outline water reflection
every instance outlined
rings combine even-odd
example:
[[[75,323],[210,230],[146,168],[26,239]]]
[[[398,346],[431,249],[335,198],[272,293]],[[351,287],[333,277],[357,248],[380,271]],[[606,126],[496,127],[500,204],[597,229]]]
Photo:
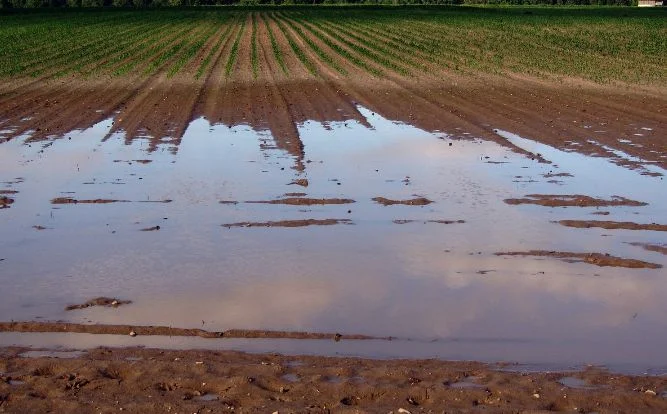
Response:
[[[457,139],[389,121],[362,107],[356,108],[362,119],[328,123],[304,122],[297,127],[303,144],[303,168],[294,170],[294,156],[280,149],[262,145],[268,138],[247,126],[212,125],[203,118],[189,124],[177,153],[152,148],[149,141],[126,142],[123,133],[113,133],[111,121],[104,121],[89,129],[68,134],[70,139],[27,145],[16,139],[0,145],[0,177],[4,182],[22,176],[14,206],[1,212],[2,239],[0,311],[3,320],[39,318],[101,323],[155,324],[221,330],[236,328],[338,332],[430,340],[454,338],[509,343],[531,354],[569,352],[584,358],[613,345],[616,361],[650,346],[667,346],[666,306],[667,284],[663,271],[604,268],[543,258],[494,256],[494,252],[536,249],[607,253],[666,265],[664,256],[627,243],[666,243],[662,232],[567,228],[552,222],[562,219],[589,219],[596,208],[553,208],[506,205],[502,200],[527,194],[583,194],[602,197],[618,195],[649,203],[644,207],[608,207],[610,221],[665,222],[665,181],[603,161],[516,139],[515,144],[540,153],[553,164],[540,163],[492,142]],[[354,204],[304,206],[242,203],[248,200],[273,200],[295,191],[291,181],[304,177],[310,184],[297,190],[312,198],[350,198]],[[224,228],[223,223],[333,218],[351,220],[355,226],[319,226],[304,228]],[[66,312],[63,307],[102,295],[132,300],[134,304],[115,309],[95,308]],[[122,203],[98,205],[52,205],[48,200],[64,196],[80,199],[102,198],[137,201],[174,200],[170,203]],[[435,202],[425,206],[381,206],[371,199],[380,196],[397,200],[425,197]],[[467,359],[503,358],[500,352],[481,347]],[[551,174],[572,174],[556,186]],[[394,224],[394,220],[417,220],[409,225]],[[457,221],[453,224],[433,223],[429,220]],[[139,230],[160,225],[160,231]],[[241,201],[236,204],[220,204],[224,200]],[[48,229],[35,231],[36,224]]]

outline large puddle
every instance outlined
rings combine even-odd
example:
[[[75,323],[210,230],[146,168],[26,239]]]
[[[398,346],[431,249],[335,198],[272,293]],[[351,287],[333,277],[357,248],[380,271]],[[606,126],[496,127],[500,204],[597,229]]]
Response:
[[[0,211],[0,320],[60,320],[85,323],[144,324],[223,330],[232,328],[350,333],[394,337],[434,344],[415,348],[415,358],[440,354],[457,342],[457,359],[514,360],[524,353],[536,362],[586,363],[596,355],[609,355],[608,362],[667,367],[667,279],[664,231],[636,230],[591,226],[575,228],[556,223],[561,220],[667,224],[667,184],[655,164],[631,171],[609,160],[562,151],[498,130],[511,143],[540,157],[521,155],[495,143],[473,139],[454,139],[392,122],[359,107],[367,122],[307,123],[298,126],[305,153],[296,157],[275,147],[270,135],[242,126],[211,125],[202,118],[191,123],[177,149],[166,146],[150,152],[148,142],[125,140],[122,133],[110,134],[112,120],[53,141],[28,144],[18,139],[0,145],[0,187],[15,201]],[[584,195],[607,201],[622,197],[647,205],[553,207],[505,203],[531,195]],[[655,269],[607,266],[587,257],[552,257],[544,252],[597,253],[653,264]],[[133,301],[130,305],[64,311],[67,305],[83,303],[101,295]],[[495,255],[506,252],[543,252],[529,255]],[[410,357],[407,345],[399,356]]]

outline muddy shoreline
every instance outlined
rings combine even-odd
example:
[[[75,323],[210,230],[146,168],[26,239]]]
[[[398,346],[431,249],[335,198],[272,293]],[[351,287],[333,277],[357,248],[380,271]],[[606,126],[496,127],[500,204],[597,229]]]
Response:
[[[554,372],[514,372],[511,365],[490,365],[472,362],[446,362],[434,360],[404,360],[382,361],[353,358],[338,358],[305,356],[255,355],[229,351],[176,351],[136,348],[101,348],[82,353],[32,351],[24,348],[1,348],[0,353],[0,412],[33,412],[87,410],[102,412],[225,412],[387,412],[411,413],[446,410],[453,413],[487,412],[491,413],[561,411],[597,412],[657,413],[667,411],[667,399],[664,395],[667,379],[659,376],[634,376],[611,374],[603,369],[590,368],[582,371]]]

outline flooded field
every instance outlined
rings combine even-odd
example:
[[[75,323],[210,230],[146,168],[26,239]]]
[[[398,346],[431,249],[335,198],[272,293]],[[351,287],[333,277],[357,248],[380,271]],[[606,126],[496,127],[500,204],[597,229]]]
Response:
[[[3,196],[11,200],[0,213],[3,238],[0,242],[0,313],[3,321],[60,321],[85,324],[152,325],[220,331],[241,330],[354,334],[386,339],[365,344],[290,345],[277,339],[257,346],[263,351],[356,355],[374,357],[429,357],[565,365],[588,363],[614,365],[630,371],[667,368],[666,274],[667,216],[665,169],[635,157],[631,168],[618,157],[596,157],[532,141],[509,131],[494,129],[496,141],[484,140],[462,129],[453,134],[427,131],[357,106],[360,117],[332,122],[307,121],[296,124],[302,152],[279,149],[270,131],[243,125],[212,124],[203,117],[190,122],[178,144],[139,138],[127,140],[123,131],[115,131],[113,118],[52,140],[32,141],[29,133],[0,145],[0,174]],[[4,344],[17,343],[17,334],[0,334]],[[117,298],[118,302],[85,303],[95,297]],[[660,131],[643,131],[657,137]]]

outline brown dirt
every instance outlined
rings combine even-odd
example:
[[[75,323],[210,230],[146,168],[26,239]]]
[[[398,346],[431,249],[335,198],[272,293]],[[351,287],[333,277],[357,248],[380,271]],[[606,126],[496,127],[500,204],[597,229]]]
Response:
[[[14,199],[4,196],[0,196],[0,209],[9,208],[11,204],[15,203],[14,202]]]
[[[561,220],[556,222],[564,226],[578,228],[593,228],[614,229],[637,230],[667,231],[667,225],[651,223],[652,224],[642,224],[631,222],[602,221],[588,220]]]
[[[130,202],[127,200],[100,199],[89,199],[79,200],[69,197],[59,197],[51,200],[51,204],[105,204],[123,202]]]
[[[274,200],[258,201],[246,201],[245,203],[273,204],[298,205],[331,205],[346,204],[355,203],[355,201],[350,199],[335,198],[327,199],[306,198],[302,197],[292,197],[290,198],[286,198]]]
[[[38,357],[30,358],[20,357],[25,348],[5,348],[0,350],[0,410],[7,412],[116,412],[149,413],[182,412],[190,413],[225,412],[269,413],[392,412],[396,413],[441,412],[445,406],[448,413],[487,413],[572,411],[587,412],[661,413],[667,411],[667,400],[659,395],[667,386],[667,379],[660,377],[618,375],[597,369],[566,373],[524,373],[497,370],[494,366],[468,362],[446,362],[434,360],[407,360],[383,361],[352,358],[294,357],[275,355],[255,355],[229,351],[174,351],[136,348],[118,349],[99,348],[72,359]],[[575,389],[564,386],[558,382],[568,376],[578,377],[593,386],[589,389]]]
[[[406,224],[410,223],[421,222],[425,224],[429,223],[448,224],[461,224],[466,222],[463,220],[427,220],[423,221],[419,220],[401,219],[397,219],[392,221],[395,224]]]
[[[284,227],[288,228],[314,226],[332,225],[343,224],[352,224],[352,221],[348,219],[302,219],[298,220],[286,220],[262,222],[244,222],[225,224],[221,226],[229,228],[236,227]]]
[[[660,253],[664,255],[667,255],[667,245],[663,244],[654,244],[635,242],[631,242],[633,243],[628,243],[629,245],[642,247],[643,248],[648,251],[652,251]]]
[[[129,335],[132,331],[137,335],[180,336],[193,336],[205,338],[242,338],[307,339],[354,339],[358,340],[367,339],[383,339],[390,340],[390,338],[378,338],[365,335],[351,334],[342,336],[337,333],[326,333],[310,332],[231,329],[221,332],[215,332],[198,329],[190,329],[161,326],[145,326],[94,324],[82,324],[62,322],[32,322],[0,322],[0,332],[65,332],[99,334]],[[99,298],[105,303],[106,298]]]
[[[67,311],[73,310],[82,309],[95,306],[110,307],[116,307],[132,303],[132,301],[126,300],[121,300],[114,298],[103,297],[99,297],[90,300],[82,304],[69,305],[64,309]]]
[[[304,187],[308,187],[309,183],[310,182],[306,179],[295,179],[297,180],[293,180],[289,185],[298,185]]]
[[[390,199],[383,197],[374,197],[372,200],[376,202],[385,206],[398,205],[425,206],[434,202],[424,197],[417,197],[413,199],[401,200],[396,200]]]
[[[571,263],[578,262],[586,263],[604,267],[645,268],[654,269],[662,268],[662,265],[643,261],[635,259],[622,258],[600,253],[585,253],[565,252],[536,250],[521,252],[502,252],[494,253],[498,256],[525,256],[548,257],[558,258]]]
[[[537,194],[530,194],[523,198],[518,199],[516,198],[504,199],[505,203],[512,205],[529,204],[551,207],[597,207],[620,206],[646,206],[648,203],[641,202],[618,196],[615,196],[608,200],[604,199],[596,198],[584,195],[559,195]]]

